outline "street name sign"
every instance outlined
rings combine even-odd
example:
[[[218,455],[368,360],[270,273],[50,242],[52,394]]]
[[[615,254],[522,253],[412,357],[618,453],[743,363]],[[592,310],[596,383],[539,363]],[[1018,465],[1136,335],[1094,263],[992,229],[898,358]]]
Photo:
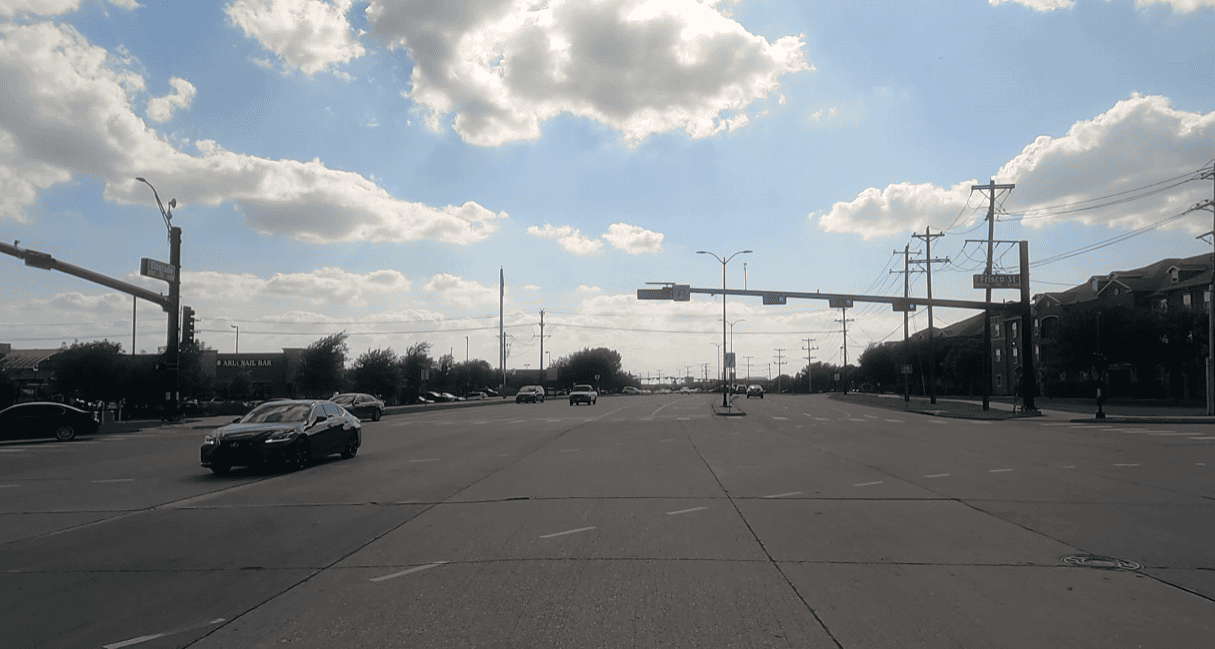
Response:
[[[640,300],[667,300],[672,299],[672,286],[665,286],[658,289],[637,289],[637,298]]]
[[[1017,274],[975,274],[973,277],[973,288],[978,289],[1021,289],[1021,275]]]
[[[901,367],[901,373],[905,375],[909,375],[913,373],[912,365],[908,364],[903,364]]]
[[[735,352],[726,352],[724,356],[725,356],[724,364],[726,369],[731,369],[735,368]]]
[[[141,258],[140,275],[159,279],[171,283],[175,281],[176,276],[174,267],[170,264],[147,258]]]

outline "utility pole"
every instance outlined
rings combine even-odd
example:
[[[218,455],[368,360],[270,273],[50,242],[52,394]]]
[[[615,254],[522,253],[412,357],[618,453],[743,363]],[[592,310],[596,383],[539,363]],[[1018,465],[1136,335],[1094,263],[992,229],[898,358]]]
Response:
[[[543,383],[544,357],[544,325],[545,327],[544,318],[545,313],[542,308],[539,313],[540,315],[540,362],[539,366],[542,371],[541,380]]]
[[[780,393],[781,389],[781,383],[780,379],[781,371],[781,366],[785,363],[782,358],[782,354],[785,348],[776,348],[775,350],[777,353],[777,359],[776,363],[777,367],[778,393]]]
[[[987,217],[988,227],[986,274],[991,275],[993,268],[993,252],[996,190],[1005,189],[1010,190],[1015,188],[1015,184],[996,184],[993,179],[989,179],[989,183],[985,185],[972,185],[972,192],[988,190],[989,206]],[[992,367],[991,366],[992,345],[991,338],[991,310],[987,307],[984,311],[984,359],[983,366],[984,370],[982,407],[984,411],[989,410],[990,404]],[[991,304],[991,286],[986,289],[985,303]]]
[[[750,380],[750,372],[751,358],[754,356],[749,355],[747,356],[745,356],[745,357],[747,361],[747,377],[748,383]]]
[[[904,298],[909,298],[910,253],[920,254],[920,251],[909,251],[909,243],[902,252],[905,262],[903,271],[889,271],[892,273],[900,273],[904,275]],[[910,304],[904,312],[904,339],[902,349],[902,365],[908,365],[910,360],[908,351],[909,331],[909,314]],[[910,375],[899,368],[903,378],[904,395],[905,403],[909,403],[909,383]],[[900,254],[897,250],[893,254]]]
[[[506,388],[506,340],[504,330],[504,269],[500,265],[500,331],[499,335],[500,345],[500,370],[502,378],[502,388]]]
[[[1206,306],[1208,321],[1208,352],[1206,362],[1206,395],[1207,415],[1215,415],[1215,362],[1213,358],[1215,354],[1215,249],[1211,261],[1212,275],[1212,281],[1208,284],[1206,294]],[[1203,201],[1190,208],[1187,212],[1203,209],[1208,209],[1215,213],[1215,197],[1209,201]],[[1201,179],[1211,179],[1215,182],[1215,164],[1211,170],[1202,172]],[[1211,235],[1213,247],[1215,245],[1215,227],[1214,229],[1195,238],[1204,239]]]
[[[816,339],[810,338],[805,338],[806,346],[802,348],[807,352],[807,394],[812,394],[812,361],[813,357],[810,352],[819,349],[816,347],[812,347],[811,343],[816,341]]]
[[[924,240],[926,244],[926,258],[922,260],[912,260],[912,263],[921,263],[926,264],[928,311],[929,382],[930,404],[936,404],[935,368],[935,354],[933,329],[934,325],[933,317],[932,298],[931,264],[948,262],[949,258],[935,259],[931,258],[931,242],[933,238],[944,237],[943,233],[932,234],[927,226],[924,235],[912,234],[916,238]]]
[[[847,369],[847,322],[856,320],[851,320],[846,317],[846,313],[847,307],[841,307],[841,319],[835,321],[843,324],[843,344],[842,348],[843,352],[843,393],[845,396],[848,392]]]

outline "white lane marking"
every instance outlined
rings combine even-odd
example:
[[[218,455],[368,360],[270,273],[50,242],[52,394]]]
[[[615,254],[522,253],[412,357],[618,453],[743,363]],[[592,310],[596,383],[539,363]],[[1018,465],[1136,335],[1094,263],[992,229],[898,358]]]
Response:
[[[1074,469],[1075,467],[1075,465],[1065,465],[1060,468],[1069,469]]]
[[[25,450],[23,449],[0,449],[0,452],[7,453],[17,453],[22,452]]]
[[[91,483],[98,484],[111,483],[130,482],[135,480],[131,478],[123,478],[121,479],[110,479],[96,480],[92,480]]]
[[[1013,470],[1014,469],[1008,468],[1004,468],[1006,469],[996,469],[990,470],[988,471],[992,473],[1001,472],[1009,472]]]
[[[859,483],[852,485],[857,487],[870,486],[874,485],[883,484],[883,481],[872,481],[874,482]]]
[[[542,535],[538,538],[549,538],[591,530],[596,529],[593,525],[589,527],[586,527],[569,530],[564,531],[552,534]]]
[[[409,460],[410,463],[429,462],[439,461],[439,458],[431,458],[429,459],[415,459]]]
[[[526,423],[526,420],[511,420],[509,423],[513,424]]]
[[[649,415],[650,418],[654,417],[657,413],[666,408],[672,405],[675,402],[668,402],[654,411],[654,412]]]
[[[1202,440],[1206,440],[1215,439],[1215,436],[1198,436],[1196,437],[1190,437],[1190,439]]]
[[[369,579],[372,582],[378,582],[387,580],[435,567],[447,563],[446,560],[412,568],[406,570],[391,574]]]
[[[928,478],[933,478],[948,477],[951,475],[947,473],[943,473],[941,474],[936,474],[926,475],[923,477]]]
[[[1116,463],[1111,466],[1120,467],[1135,467],[1140,466],[1139,464],[1135,463]]]
[[[899,424],[906,423],[902,420],[894,419],[886,419],[883,421],[890,423],[901,423]]]
[[[856,418],[849,418],[848,421],[860,422],[864,422],[868,421],[866,419]]]
[[[764,498],[780,498],[788,496],[798,495],[804,492],[800,491],[796,491],[792,492],[788,492],[774,495],[764,496]]]
[[[681,510],[669,512],[665,513],[668,515],[675,515],[687,513],[707,509],[707,506],[699,507]]]
[[[1207,464],[1203,463],[1196,463],[1196,466],[1204,466]]]
[[[611,421],[616,422],[626,421],[628,419],[626,418],[612,418]]]
[[[948,422],[943,420],[939,420],[933,419],[935,420],[930,420],[929,419],[930,423],[939,424],[946,424],[950,422]]]
[[[21,486],[18,484],[3,484],[5,485],[0,485],[0,488],[15,488]]]
[[[866,414],[864,417],[874,419],[879,419],[879,417],[871,415]]]
[[[678,421],[687,421],[691,419],[691,417],[685,416],[680,416],[675,418]]]
[[[988,421],[973,421],[972,423],[983,425],[990,425],[994,422]]]
[[[218,618],[211,621],[177,629],[171,631],[143,636],[111,644],[103,645],[103,649],[119,649],[138,644],[159,638],[221,623],[225,621],[225,618]]]
[[[475,425],[485,424],[492,423],[488,420],[483,420],[479,421],[476,421],[470,422]]]
[[[787,418],[785,417],[777,416],[773,416],[772,419],[777,420],[787,420]]]

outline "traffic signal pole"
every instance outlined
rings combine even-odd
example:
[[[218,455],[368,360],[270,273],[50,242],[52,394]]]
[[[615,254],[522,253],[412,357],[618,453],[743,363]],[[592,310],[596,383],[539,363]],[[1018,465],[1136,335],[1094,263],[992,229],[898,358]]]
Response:
[[[169,231],[170,251],[170,263],[174,269],[174,279],[169,284],[169,299],[167,337],[167,367],[165,401],[165,419],[176,420],[179,412],[179,379],[180,341],[179,336],[180,328],[181,232],[180,227],[172,226]]]

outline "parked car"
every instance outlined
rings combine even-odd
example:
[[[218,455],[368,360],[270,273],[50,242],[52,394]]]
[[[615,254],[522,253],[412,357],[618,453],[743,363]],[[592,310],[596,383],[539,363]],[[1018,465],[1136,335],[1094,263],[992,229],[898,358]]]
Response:
[[[338,453],[345,459],[353,458],[361,445],[361,424],[358,418],[333,402],[324,400],[288,400],[264,403],[244,416],[206,435],[200,450],[201,465],[210,469],[217,475],[226,475],[233,466],[256,466],[276,464],[285,468],[297,470],[304,468],[314,459]]]
[[[29,402],[13,405],[0,412],[0,438],[9,439],[43,437],[52,437],[59,441],[69,441],[80,435],[87,435],[97,433],[98,423],[90,412],[69,405],[52,402]]]
[[[369,418],[373,421],[380,421],[385,405],[383,401],[370,394],[360,393],[345,393],[336,395],[330,400],[341,406],[347,411],[363,420]]]
[[[747,389],[746,395],[748,399],[754,396],[758,396],[760,398],[764,398],[764,391],[763,387],[757,384],[751,384]]]
[[[445,393],[441,393],[433,391],[425,391],[421,396],[433,403],[440,403],[453,401],[454,397]]]
[[[448,401],[465,401],[464,397],[457,396],[451,393],[444,392],[440,394]]]
[[[538,385],[529,385],[521,387],[516,396],[516,403],[531,403],[544,402],[546,394],[544,388]]]
[[[480,390],[485,393],[488,397],[495,398],[499,397],[502,395],[497,391],[496,391],[487,387]]]
[[[569,402],[571,406],[581,403],[586,403],[593,406],[596,403],[598,394],[591,385],[582,384],[578,384],[573,386],[569,394]]]
[[[489,397],[484,392],[478,391],[473,391],[475,392],[470,392],[463,396],[465,400],[483,400]]]

